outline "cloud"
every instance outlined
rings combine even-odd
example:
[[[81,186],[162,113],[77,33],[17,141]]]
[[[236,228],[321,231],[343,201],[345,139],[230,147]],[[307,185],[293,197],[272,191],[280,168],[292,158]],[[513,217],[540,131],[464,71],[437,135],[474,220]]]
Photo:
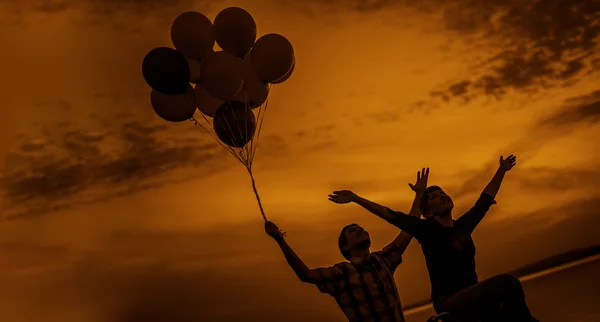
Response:
[[[590,122],[595,123],[599,120],[598,115],[600,111],[598,103],[600,99],[598,91],[594,91],[586,95],[575,97],[565,100],[562,108],[558,111],[542,119],[532,126],[531,130],[521,138],[513,142],[502,149],[503,153],[509,153],[517,155],[522,160],[530,157],[555,140],[571,133],[584,123]],[[480,170],[469,175],[460,188],[455,191],[454,195],[458,198],[473,193],[477,193],[481,191],[497,167],[498,157],[494,156],[491,161]],[[548,184],[552,184],[552,181],[557,179],[548,180]]]
[[[91,132],[75,125],[68,128],[52,128],[55,124],[46,129],[44,137],[31,139],[23,138],[20,145],[6,155],[6,170],[0,181],[0,188],[3,194],[5,216],[14,217],[41,214],[71,207],[80,203],[92,202],[135,192],[179,180],[188,180],[213,173],[227,168],[230,164],[221,162],[225,151],[209,138],[192,131],[194,135],[168,136],[170,128],[164,124],[134,120],[128,120],[115,125],[106,131]],[[192,170],[187,172],[177,172],[184,169]]]
[[[567,191],[576,189],[587,188],[591,190],[598,190],[600,187],[600,172],[596,169],[565,169],[543,168],[529,168],[523,172],[518,172],[514,174],[514,179],[518,184],[527,189],[561,191]]]
[[[129,14],[146,14],[150,12],[159,12],[164,9],[190,7],[195,2],[191,0],[145,0],[141,1],[137,0],[85,0],[81,1],[71,0],[37,0],[13,1],[13,5],[17,5],[45,13],[55,13],[73,9],[86,9],[93,13],[104,14],[113,14],[119,11],[123,11]],[[201,7],[209,5],[212,1],[201,1],[196,4]]]
[[[444,8],[444,18],[446,27],[464,37],[477,35],[480,46],[493,49],[495,53],[491,57],[473,64],[472,77],[455,81],[451,84],[432,91],[431,97],[441,97],[446,100],[457,98],[467,102],[471,99],[481,95],[501,98],[510,91],[525,92],[534,92],[549,87],[571,85],[582,75],[593,71],[593,58],[598,56],[598,41],[600,37],[600,1],[554,0],[544,0],[532,1],[525,4],[519,1],[505,1],[459,0]]]
[[[10,25],[16,27],[26,26],[26,15],[35,12],[50,15],[60,14],[71,11],[78,11],[80,17],[85,17],[79,21],[87,25],[93,25],[100,24],[117,29],[122,32],[139,33],[149,29],[140,27],[139,23],[143,23],[148,20],[158,20],[165,21],[172,20],[178,14],[192,8],[197,11],[206,12],[211,9],[216,1],[204,0],[199,1],[191,0],[18,0],[7,0],[6,7],[11,9],[11,16],[0,20],[0,24]],[[137,22],[132,24],[133,20]]]
[[[562,126],[567,126],[584,122],[588,122],[595,123],[600,121],[600,90],[595,91],[583,96],[571,98],[565,101],[566,107],[561,111],[541,121],[540,125],[557,127]]]
[[[3,199],[2,214],[4,218],[16,218],[51,213],[78,205],[98,202],[155,188],[177,182],[189,181],[229,169],[232,165],[239,166],[234,158],[216,142],[216,138],[204,132],[199,126],[194,128],[193,123],[173,124],[160,119],[149,110],[147,104],[148,90],[144,89],[126,92],[96,92],[93,97],[94,103],[104,107],[87,115],[84,110],[65,100],[37,103],[51,116],[36,121],[34,130],[27,136],[22,135],[16,138],[18,144],[5,155],[5,171],[0,177],[0,192]],[[289,141],[276,134],[261,133],[256,148],[261,162],[290,155],[297,147],[291,145]],[[292,139],[299,146],[335,143],[335,126],[314,124]],[[211,132],[211,127],[201,119],[201,124]]]
[[[427,99],[414,102],[412,109],[429,109],[452,100],[461,103],[468,103],[478,97],[501,99],[510,92],[533,93],[552,87],[572,86],[583,76],[596,71],[599,57],[598,44],[600,37],[600,1],[558,0],[538,0],[526,2],[508,0],[455,0],[451,1],[437,0],[409,1],[367,0],[336,1],[314,0],[300,3],[279,2],[297,9],[315,19],[322,21],[336,19],[348,13],[355,13],[373,16],[394,12],[400,16],[422,15],[420,21],[429,21],[428,24],[410,27],[427,29],[438,24],[441,32],[446,34],[449,43],[460,42],[467,46],[469,53],[476,52],[483,56],[474,57],[459,53],[449,59],[468,60],[468,75],[448,80],[434,86]],[[403,19],[390,19],[386,16],[382,20],[399,28],[405,28]],[[449,48],[453,46],[442,45]]]

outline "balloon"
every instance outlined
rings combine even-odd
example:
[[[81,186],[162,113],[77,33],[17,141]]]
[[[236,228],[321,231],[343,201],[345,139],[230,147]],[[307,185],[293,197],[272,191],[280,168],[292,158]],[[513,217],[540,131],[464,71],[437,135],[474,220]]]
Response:
[[[227,52],[221,51],[217,51],[209,54],[202,60],[200,68],[200,82],[207,91],[213,96],[224,101],[228,101],[234,99],[237,94],[240,90],[243,84],[243,74],[242,61]]]
[[[195,59],[191,59],[186,57],[186,60],[188,64],[190,73],[190,82],[196,84],[200,83],[200,61],[199,61]]]
[[[253,72],[261,79],[267,82],[272,82],[282,78],[289,72],[294,62],[294,52],[292,44],[284,36],[277,34],[266,34],[258,39],[252,48],[251,59]]]
[[[181,95],[167,95],[154,90],[151,93],[150,98],[151,104],[156,114],[167,121],[174,122],[181,122],[190,119],[194,114],[196,107],[196,95],[193,88],[188,83],[188,87],[186,93]]]
[[[241,101],[247,103],[249,107],[253,109],[258,107],[264,104],[268,97],[270,90],[269,84],[262,81],[257,77],[255,76],[244,84],[241,91],[237,94],[236,100]]]
[[[219,107],[213,120],[213,128],[218,138],[227,145],[233,147],[240,148],[246,145],[253,137],[256,130],[256,120],[254,114],[251,109],[247,108],[243,102],[237,101],[229,101],[231,102],[226,102]]]
[[[291,68],[285,76],[280,79],[279,79],[275,81],[271,82],[271,84],[280,84],[288,80],[291,76],[295,68],[295,59],[293,64]]]
[[[224,102],[224,101],[218,99],[209,94],[202,86],[196,85],[195,89],[196,99],[196,105],[198,110],[205,115],[210,117],[214,117],[217,110]]]
[[[190,73],[188,63],[182,54],[172,48],[164,47],[158,47],[148,52],[144,58],[142,65],[142,72],[145,80],[151,88],[161,93],[174,95],[186,93],[190,79]]]
[[[255,76],[252,69],[251,58],[251,50],[250,52],[246,54],[242,60],[242,72],[244,80],[247,81],[255,77]]]
[[[214,24],[214,30],[217,44],[225,51],[237,57],[243,57],[250,50],[256,39],[257,33],[257,27],[252,15],[242,8],[234,7],[230,7],[223,10],[215,17]]]
[[[171,27],[171,40],[176,49],[180,51],[185,56],[194,59],[200,60],[208,53],[213,50],[215,39],[213,30],[213,26],[209,18],[201,13],[192,11],[188,11],[181,14],[175,19]]]

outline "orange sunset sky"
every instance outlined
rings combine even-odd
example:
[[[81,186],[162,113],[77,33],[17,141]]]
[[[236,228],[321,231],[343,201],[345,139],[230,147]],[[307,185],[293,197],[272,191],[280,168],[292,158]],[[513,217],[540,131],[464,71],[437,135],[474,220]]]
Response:
[[[507,176],[494,207],[474,235],[478,248],[478,273],[483,279],[559,252],[599,243],[600,166],[600,16],[599,1],[421,0],[265,0],[229,1],[169,0],[4,0],[0,5],[0,58],[2,94],[0,129],[1,197],[0,246],[0,320],[10,322],[49,321],[78,322],[155,322],[168,315],[171,321],[344,321],[333,299],[298,281],[274,242],[266,236],[246,170],[191,122],[172,124],[155,117],[149,103],[149,89],[141,75],[141,59],[153,47],[170,46],[169,27],[179,13],[194,9],[212,18],[226,6],[241,6],[254,15],[260,35],[273,32],[284,34],[294,45],[297,65],[291,79],[273,89],[255,161],[255,176],[267,216],[288,233],[288,241],[310,267],[329,266],[342,260],[336,245],[339,231],[346,223],[359,223],[371,232],[374,250],[387,244],[399,231],[355,205],[336,205],[326,200],[332,190],[347,189],[397,210],[408,211],[414,194],[408,187],[421,167],[431,167],[430,184],[441,185],[455,200],[457,215],[469,208],[494,172],[500,155],[517,154],[518,164]],[[429,297],[429,283],[420,246],[414,241],[395,275],[404,305]]]

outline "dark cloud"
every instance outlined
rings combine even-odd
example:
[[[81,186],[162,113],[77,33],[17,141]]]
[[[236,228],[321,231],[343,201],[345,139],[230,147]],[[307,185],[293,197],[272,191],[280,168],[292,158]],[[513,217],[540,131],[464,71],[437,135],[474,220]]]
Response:
[[[117,29],[123,32],[138,33],[148,31],[139,24],[150,19],[167,23],[179,14],[190,9],[202,12],[206,12],[212,8],[216,1],[206,0],[195,1],[191,0],[17,0],[8,0],[6,7],[11,9],[11,17],[0,18],[0,23],[17,27],[26,26],[26,15],[32,12],[38,12],[51,15],[74,10],[81,12],[82,22],[87,25],[102,25]]]
[[[464,36],[479,34],[485,47],[496,49],[496,54],[483,62],[477,62],[478,67],[473,70],[475,77],[458,81],[431,93],[433,97],[439,96],[439,92],[445,93],[444,98],[472,98],[479,95],[485,95],[500,98],[510,91],[519,91],[532,92],[551,86],[572,85],[577,77],[594,69],[591,57],[598,56],[598,41],[600,34],[600,1],[556,0],[545,0],[531,1],[525,4],[520,1],[457,0],[444,9],[446,27]]]
[[[432,98],[444,101],[456,98],[466,102],[479,95],[501,98],[510,91],[534,92],[548,86],[561,86],[570,83],[580,75],[593,70],[593,60],[597,59],[600,34],[600,0],[540,0],[525,2],[513,0],[459,0],[449,1],[435,0],[415,1],[323,1],[316,0],[309,3],[313,6],[335,9],[339,12],[358,12],[367,13],[388,10],[393,8],[416,9],[426,14],[430,12],[442,13],[443,22],[448,32],[456,34],[466,41],[492,52],[491,56],[483,60],[473,62],[472,77],[455,81],[448,85],[442,85],[431,93]]]
[[[590,122],[595,123],[600,120],[600,89],[589,94],[579,97],[571,98],[566,101],[567,105],[563,110],[541,121],[539,124],[549,126],[567,126],[583,122]]]
[[[3,196],[2,215],[6,218],[15,218],[49,213],[79,205],[102,201],[178,182],[193,180],[225,170],[236,164],[235,158],[216,142],[216,138],[191,122],[176,124],[163,121],[148,111],[148,105],[139,103],[140,99],[147,100],[147,90],[142,93],[99,93],[94,96],[99,104],[106,103],[104,111],[92,113],[90,123],[85,123],[86,115],[63,119],[64,115],[74,116],[76,109],[68,101],[38,103],[53,116],[36,123],[37,137],[18,136],[18,144],[5,157],[5,172],[0,178],[0,191]],[[289,151],[288,142],[276,135],[260,135],[257,153],[267,156],[285,156]],[[208,130],[212,127],[202,120],[201,125]],[[129,112],[121,112],[126,105]]]
[[[170,127],[165,124],[147,123],[134,120],[114,125],[111,130],[96,133],[86,131],[81,128],[55,128],[42,139],[32,140],[23,140],[20,146],[6,155],[6,170],[0,181],[4,200],[4,214],[10,216],[40,214],[66,208],[81,202],[91,202],[120,195],[132,193],[169,182],[173,174],[182,169],[192,169],[185,174],[191,178],[212,173],[230,165],[221,161],[225,156],[222,149],[209,137],[199,135],[192,130],[189,136],[167,137]]]
[[[120,11],[128,14],[141,15],[151,13],[158,13],[164,10],[169,10],[172,8],[182,8],[195,6],[195,8],[202,8],[208,6],[215,1],[172,0],[84,0],[80,1],[74,0],[30,0],[18,1],[12,0],[13,5],[18,5],[23,8],[31,9],[46,13],[54,13],[72,9],[81,9],[88,10],[89,13],[104,14],[112,15]]]
[[[328,15],[352,12],[356,12],[364,14],[374,14],[385,10],[385,11],[396,8],[408,7],[416,7],[425,12],[430,12],[433,5],[439,5],[439,3],[435,4],[429,3],[431,1],[421,1],[417,3],[404,0],[323,0],[295,1],[277,0],[278,4],[298,10],[314,19],[322,21],[332,18]]]
[[[591,191],[600,191],[600,171],[588,169],[563,169],[541,168],[529,168],[523,172],[517,172],[511,175],[518,184],[528,189],[544,191],[571,191],[575,189],[587,188]]]
[[[524,137],[503,148],[504,153],[511,153],[516,155],[522,160],[532,156],[545,146],[551,143],[558,138],[562,137],[571,133],[583,124],[590,122],[598,122],[600,109],[598,102],[600,95],[598,91],[594,91],[589,94],[565,100],[565,103],[561,109],[555,113],[538,121]],[[495,170],[498,166],[498,157],[494,157],[492,161],[482,167],[481,171],[476,172],[468,175],[461,188],[454,192],[457,197],[461,197],[465,195],[481,191]],[[533,175],[529,180],[536,180],[536,175],[541,175],[546,178],[545,184],[550,187],[564,181],[568,175],[559,171],[550,173],[558,177],[548,177],[548,171],[543,169],[535,169],[530,172],[523,174],[524,176]],[[579,174],[583,176],[590,175],[586,169],[573,170],[574,175]],[[588,165],[590,169],[598,165]]]
[[[336,1],[315,0],[306,2],[285,2],[285,5],[299,8],[316,20],[331,20],[333,16],[349,12],[373,14],[395,10],[399,16],[415,10],[424,15],[423,21],[429,19],[435,21],[440,15],[450,43],[458,38],[468,45],[490,54],[481,58],[471,59],[469,77],[437,85],[431,92],[429,102],[421,101],[414,104],[413,109],[435,108],[441,103],[457,100],[461,103],[467,103],[479,96],[501,99],[509,92],[534,93],[546,88],[575,85],[581,76],[596,71],[598,62],[598,42],[600,38],[600,0],[537,0],[525,2],[514,0],[459,0],[447,1],[439,0],[407,1],[369,0]],[[398,19],[387,23],[401,25],[404,20]],[[448,59],[463,59],[462,54]]]
[[[315,0],[314,2],[322,5],[331,6],[335,6],[339,9],[350,11],[355,11],[368,13],[369,12],[376,12],[385,9],[389,9],[390,7],[398,4],[398,1],[392,0],[349,0],[351,1],[343,0]]]

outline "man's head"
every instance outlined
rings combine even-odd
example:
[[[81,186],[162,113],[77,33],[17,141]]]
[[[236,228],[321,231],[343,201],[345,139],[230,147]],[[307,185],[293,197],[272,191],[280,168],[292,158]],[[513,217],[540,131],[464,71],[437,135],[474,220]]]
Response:
[[[420,201],[420,209],[422,214],[427,218],[431,218],[435,215],[447,214],[450,213],[454,206],[454,205],[450,197],[438,186],[431,186],[426,188],[422,197]]]
[[[350,224],[343,228],[338,239],[338,245],[341,252],[344,257],[349,261],[352,256],[352,250],[359,249],[367,249],[371,246],[371,241],[368,232],[363,229],[363,228],[356,224]]]

